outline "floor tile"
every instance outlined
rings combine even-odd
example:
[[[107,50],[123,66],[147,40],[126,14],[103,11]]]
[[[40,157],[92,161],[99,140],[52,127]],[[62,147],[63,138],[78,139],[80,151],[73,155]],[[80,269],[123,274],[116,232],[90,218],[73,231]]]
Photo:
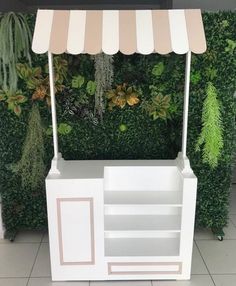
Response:
[[[236,285],[236,275],[214,275],[212,276],[216,286],[232,286]]]
[[[207,240],[197,240],[196,243],[198,246],[204,260],[211,274],[236,274],[236,240],[225,240],[221,242],[216,240],[215,241]]]
[[[211,277],[208,275],[192,275],[191,278],[191,280],[187,281],[152,281],[153,286],[214,286],[214,284],[212,281]],[[231,286],[233,286],[232,284]]]
[[[202,228],[203,229],[197,229],[195,230],[194,239],[196,240],[207,239],[212,240],[216,240],[216,236],[214,235],[210,229],[206,229]],[[229,225],[225,228],[224,229],[225,234],[224,239],[236,239],[236,214],[235,217],[235,226],[229,219],[228,224]]]
[[[192,265],[191,273],[194,274],[208,274],[208,272],[203,260],[196,245],[194,242],[193,248]]]
[[[35,243],[40,243],[43,237],[43,231],[20,231],[17,235],[14,242],[22,242]]]
[[[28,277],[32,268],[33,263],[34,263],[39,246],[39,244],[33,243],[35,244],[12,243],[10,244],[0,244],[0,277]]]
[[[31,277],[51,277],[50,262],[49,251],[49,247],[48,243],[45,243],[41,244],[35,264],[32,272]]]
[[[42,242],[45,243],[45,242],[48,243],[49,241],[48,232],[45,232],[43,238]]]
[[[30,278],[29,283],[27,286],[89,286],[89,282],[84,282],[86,281],[80,282],[53,282],[52,283],[51,278]]]
[[[13,242],[11,242],[7,239],[0,239],[0,244],[11,244]]]
[[[231,215],[233,214],[229,215],[230,219],[235,227],[236,227],[236,215]]]
[[[152,286],[151,281],[99,281],[95,282],[91,281],[90,284],[90,286],[121,286]]]
[[[0,278],[0,286],[26,286],[27,284],[28,278]]]

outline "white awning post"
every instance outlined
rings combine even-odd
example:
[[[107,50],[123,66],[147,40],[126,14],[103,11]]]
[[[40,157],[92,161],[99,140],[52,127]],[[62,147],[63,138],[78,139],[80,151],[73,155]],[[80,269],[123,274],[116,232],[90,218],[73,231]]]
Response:
[[[51,170],[50,172],[56,174],[60,174],[60,172],[58,168],[58,159],[62,158],[61,157],[61,155],[58,151],[58,142],[57,125],[56,106],[55,94],[54,79],[53,59],[53,57],[52,53],[48,52],[48,56],[49,74],[50,96],[51,98],[51,105],[52,121],[53,137],[54,157],[52,161]]]
[[[189,101],[190,77],[191,61],[191,51],[189,51],[186,55],[185,77],[185,81],[184,100],[183,121],[182,142],[182,153],[183,159],[187,157],[186,155],[187,149],[187,138],[188,120]]]

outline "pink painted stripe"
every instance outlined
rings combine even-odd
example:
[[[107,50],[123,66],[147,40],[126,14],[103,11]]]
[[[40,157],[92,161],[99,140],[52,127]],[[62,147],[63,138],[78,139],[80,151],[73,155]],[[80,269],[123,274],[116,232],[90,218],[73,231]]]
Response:
[[[136,16],[135,11],[123,10],[124,11],[119,11],[119,25],[120,51],[124,54],[128,55],[132,54],[136,52],[137,45],[136,26]]]
[[[202,18],[201,11],[202,10],[196,9],[193,9],[189,10],[185,10],[185,14],[187,30],[189,43],[189,50],[197,54],[200,54],[205,52],[207,48]]]
[[[53,20],[51,34],[49,49],[50,52],[54,54],[61,54],[65,52],[66,52],[67,46],[68,31],[69,25],[70,11],[66,10],[58,11],[60,10],[56,10],[54,11]]]
[[[155,53],[156,52],[160,54],[167,54],[171,52],[172,52],[171,41],[170,29],[168,11],[166,10],[154,10],[152,11],[153,23],[154,44]]]
[[[87,11],[86,16],[85,40],[84,48],[84,52],[92,55],[100,53],[102,50],[102,11]]]

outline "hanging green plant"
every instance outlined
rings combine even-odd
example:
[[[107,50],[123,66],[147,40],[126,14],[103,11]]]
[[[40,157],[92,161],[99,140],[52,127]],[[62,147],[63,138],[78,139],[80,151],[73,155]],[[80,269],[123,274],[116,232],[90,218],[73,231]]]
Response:
[[[31,65],[30,47],[32,39],[32,34],[27,22],[26,16],[20,13],[9,12],[1,15],[0,22],[0,79],[0,85],[2,85],[4,89],[8,89],[12,91],[16,91],[18,78],[16,70],[16,65],[23,57]]]
[[[223,129],[220,109],[220,105],[217,98],[217,90],[210,81],[207,86],[206,92],[207,96],[203,103],[202,120],[202,129],[196,144],[196,151],[200,151],[200,148],[203,144],[202,150],[203,154],[203,162],[209,164],[213,168],[217,167],[223,146]]]
[[[13,111],[18,117],[21,113],[21,107],[20,105],[27,101],[27,99],[23,94],[21,90],[18,90],[14,92],[10,90],[0,90],[0,101],[6,102],[8,107],[8,110]]]
[[[37,105],[34,104],[30,113],[28,122],[28,126],[25,140],[23,145],[22,154],[21,158],[19,162],[12,166],[12,171],[18,174],[21,178],[21,182],[22,188],[26,188],[32,190],[42,189],[44,183],[45,173],[44,154],[45,156],[44,143],[43,136],[44,130],[41,123],[41,117]]]
[[[112,85],[114,72],[113,69],[113,56],[107,55],[103,53],[94,56],[95,70],[95,78],[96,86],[95,97],[95,101],[94,114],[99,116],[102,121],[104,110],[105,112],[105,107],[104,100],[105,92],[110,89]]]

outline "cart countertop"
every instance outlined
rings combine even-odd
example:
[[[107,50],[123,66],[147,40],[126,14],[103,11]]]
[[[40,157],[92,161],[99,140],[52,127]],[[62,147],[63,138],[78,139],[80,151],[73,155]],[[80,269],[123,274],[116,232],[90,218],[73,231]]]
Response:
[[[62,160],[60,163],[60,168],[61,174],[51,174],[49,173],[46,179],[48,180],[59,179],[104,179],[104,168],[108,167],[112,168],[113,167],[135,167],[133,168],[140,167],[172,167],[177,168],[176,160],[80,160],[73,160],[67,161]]]

